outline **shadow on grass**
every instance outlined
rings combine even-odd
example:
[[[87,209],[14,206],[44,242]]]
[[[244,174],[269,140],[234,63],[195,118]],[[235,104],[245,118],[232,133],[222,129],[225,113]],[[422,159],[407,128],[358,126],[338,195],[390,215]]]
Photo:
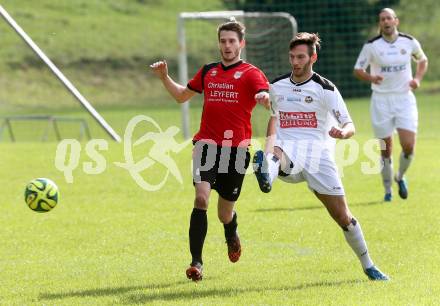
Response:
[[[291,291],[295,291],[318,287],[328,287],[367,282],[367,280],[345,280],[328,282],[327,281],[303,284],[295,286],[264,287],[236,288],[238,287],[231,288],[217,289],[201,290],[192,288],[192,289],[183,291],[167,292],[158,293],[154,292],[145,294],[133,294],[122,299],[123,303],[130,304],[149,303],[157,301],[174,301],[191,300],[199,298],[214,297],[230,297],[255,292],[284,291],[282,292]]]
[[[273,208],[264,208],[255,210],[252,212],[268,212],[287,211],[292,211],[311,210],[322,209],[325,207],[323,206],[308,206],[306,207],[293,207],[289,208],[285,207]]]
[[[362,202],[357,202],[349,203],[349,206],[367,206],[383,204],[385,203],[381,200],[378,201],[374,201]]]
[[[121,295],[131,291],[142,290],[153,290],[164,289],[188,283],[188,281],[182,281],[167,284],[151,285],[145,285],[116,287],[100,288],[84,290],[72,291],[60,293],[43,293],[39,295],[39,299],[59,299],[75,297],[83,297],[96,296],[94,297],[104,296]]]
[[[311,210],[322,209],[326,208],[322,205],[315,205],[317,206],[296,207],[286,208],[288,207],[270,208],[265,208],[254,210],[252,211],[255,212],[267,212],[288,211],[292,211]],[[367,202],[354,202],[350,203],[349,201],[348,206],[350,207],[363,206],[367,206],[383,204],[385,202],[381,201],[369,201]]]
[[[59,293],[44,293],[39,296],[39,300],[50,300],[76,297],[85,298],[90,297],[113,296],[120,296],[128,293],[129,295],[122,298],[123,303],[129,304],[138,303],[147,303],[161,300],[166,301],[170,301],[174,300],[178,301],[209,297],[225,297],[236,296],[244,293],[276,291],[295,291],[318,287],[328,287],[367,282],[364,280],[353,279],[355,280],[326,281],[302,284],[296,286],[262,287],[234,288],[214,289],[204,290],[203,287],[193,287],[198,285],[186,280],[167,284],[139,286],[131,286],[99,288],[87,290],[82,290]],[[172,288],[185,284],[189,286],[179,290],[175,290]],[[168,288],[172,289],[171,292],[159,292]],[[133,291],[141,291],[138,293],[129,293]],[[209,282],[209,278],[208,280],[203,282]]]

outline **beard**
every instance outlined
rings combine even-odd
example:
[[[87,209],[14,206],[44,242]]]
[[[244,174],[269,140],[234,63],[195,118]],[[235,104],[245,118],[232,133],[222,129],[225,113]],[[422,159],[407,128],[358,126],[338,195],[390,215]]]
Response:
[[[221,57],[224,62],[226,63],[235,61],[240,55],[240,51],[239,50],[233,51],[229,53],[224,53],[221,49],[220,51]]]
[[[293,70],[294,76],[300,78],[308,74],[311,69],[311,64],[312,66],[311,58],[302,68],[296,69],[294,68]]]
[[[381,29],[381,33],[386,35],[389,36],[395,33],[396,32],[396,28],[391,26],[389,27],[385,27]]]

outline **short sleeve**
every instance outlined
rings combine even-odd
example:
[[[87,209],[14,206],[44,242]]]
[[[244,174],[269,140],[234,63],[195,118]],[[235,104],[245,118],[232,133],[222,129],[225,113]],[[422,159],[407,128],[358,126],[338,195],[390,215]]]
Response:
[[[327,103],[328,110],[333,117],[335,118],[339,125],[341,127],[347,123],[352,122],[352,120],[349,113],[345,103],[340,93],[335,86],[333,91],[325,90],[325,99]]]
[[[200,68],[193,78],[188,82],[187,86],[189,89],[198,93],[202,93],[203,92],[203,88],[202,75],[203,68],[204,67]]]
[[[413,44],[413,49],[411,54],[414,61],[418,62],[427,58],[421,47],[420,43],[415,39],[412,40]]]
[[[357,59],[354,69],[361,69],[366,70],[369,65],[370,65],[371,59],[371,44],[364,44],[364,45]]]
[[[252,93],[257,93],[263,91],[269,91],[269,82],[263,72],[256,68],[251,70],[250,70],[247,77],[247,83]]]
[[[271,117],[276,117],[277,111],[277,104],[275,92],[272,85],[271,84],[269,89],[270,103],[270,107]]]

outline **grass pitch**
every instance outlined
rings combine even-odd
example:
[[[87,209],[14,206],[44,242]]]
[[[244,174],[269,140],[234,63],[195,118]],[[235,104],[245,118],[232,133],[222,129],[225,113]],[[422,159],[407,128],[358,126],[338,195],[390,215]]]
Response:
[[[68,184],[54,165],[56,143],[29,142],[12,144],[5,142],[0,144],[0,221],[2,225],[2,242],[0,248],[0,305],[63,305],[198,304],[211,305],[288,304],[303,305],[326,304],[345,305],[436,304],[440,295],[440,277],[438,273],[440,246],[439,230],[440,214],[438,190],[440,162],[438,156],[440,108],[434,95],[418,97],[421,123],[415,160],[408,174],[410,197],[405,201],[399,199],[394,185],[395,199],[390,205],[382,203],[383,192],[379,175],[363,175],[359,163],[367,159],[362,154],[355,164],[344,169],[344,183],[351,210],[361,223],[373,261],[393,279],[386,283],[375,283],[367,280],[356,257],[346,243],[341,231],[304,184],[293,185],[277,182],[269,195],[261,194],[253,175],[247,176],[237,208],[239,227],[244,253],[237,264],[229,263],[222,227],[216,216],[217,195],[213,193],[208,214],[209,226],[204,252],[205,279],[197,284],[187,280],[184,273],[190,261],[188,246],[188,227],[193,198],[189,161],[191,154],[189,146],[179,154],[172,154],[183,176],[184,185],[171,176],[160,191],[148,192],[141,189],[124,169],[116,167],[113,162],[124,161],[122,144],[110,143],[109,150],[101,152],[107,162],[107,169],[99,175],[86,175],[82,169],[82,162],[90,161],[83,148],[79,167],[73,171],[74,183]],[[60,204],[50,213],[39,214],[27,208],[23,198],[24,186],[33,177],[47,177],[53,179],[60,187]],[[371,137],[368,114],[368,100],[358,100],[348,105],[357,126],[356,140],[362,143]],[[159,121],[163,129],[179,121],[177,106],[175,112],[147,113]],[[108,111],[105,115],[115,126],[124,127],[129,117],[137,112]],[[156,183],[165,169],[155,166],[142,172],[145,179]],[[135,156],[144,156],[149,149],[140,147]],[[399,151],[396,146],[395,167]]]

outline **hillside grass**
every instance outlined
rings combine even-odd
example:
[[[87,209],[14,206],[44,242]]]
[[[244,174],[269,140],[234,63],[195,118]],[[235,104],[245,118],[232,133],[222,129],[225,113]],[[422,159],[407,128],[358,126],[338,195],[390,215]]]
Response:
[[[177,81],[177,16],[180,11],[201,11],[224,10],[225,6],[222,0],[205,0],[190,1],[168,0],[110,0],[104,1],[94,0],[58,1],[44,0],[38,1],[16,0],[6,0],[1,3],[21,26],[58,66],[86,98],[99,110],[114,107],[170,106],[174,103],[164,91],[158,81],[149,70],[148,65],[159,59],[167,59],[171,74]],[[0,114],[8,114],[27,109],[29,113],[37,112],[41,109],[48,112],[66,109],[79,109],[78,104],[49,70],[3,20],[0,24],[2,43],[0,50]],[[440,87],[435,77],[438,73],[435,54],[439,43],[435,35],[438,11],[435,0],[422,0],[423,4],[402,0],[397,10],[402,22],[402,30],[413,34],[421,41],[430,60],[430,68],[421,89],[427,92],[438,92]],[[215,35],[216,22],[192,21],[187,23],[187,34],[192,42],[187,44],[190,76],[204,63],[214,61],[218,59]],[[202,103],[200,99],[193,104]]]
[[[177,76],[177,21],[178,13],[185,11],[223,10],[222,0],[190,1],[166,0],[156,1],[113,0],[105,1],[94,0],[90,1],[80,0],[75,1],[61,0],[57,1],[45,0],[39,1],[9,0],[2,1],[2,5],[35,42],[62,71],[89,101],[97,107],[110,106],[127,106],[140,105],[146,102],[158,104],[167,101],[165,92],[157,90],[159,83],[150,72],[148,65],[159,59],[168,59],[171,75]],[[75,101],[44,64],[3,20],[0,24],[2,36],[2,47],[0,51],[0,68],[3,72],[0,76],[0,111],[6,112],[21,106],[45,107],[51,109],[61,109],[75,105]],[[191,38],[199,50],[216,50],[215,36],[216,24],[203,23],[204,33]],[[188,56],[192,71],[199,68],[200,62],[214,61],[209,51],[203,55],[192,53]]]

